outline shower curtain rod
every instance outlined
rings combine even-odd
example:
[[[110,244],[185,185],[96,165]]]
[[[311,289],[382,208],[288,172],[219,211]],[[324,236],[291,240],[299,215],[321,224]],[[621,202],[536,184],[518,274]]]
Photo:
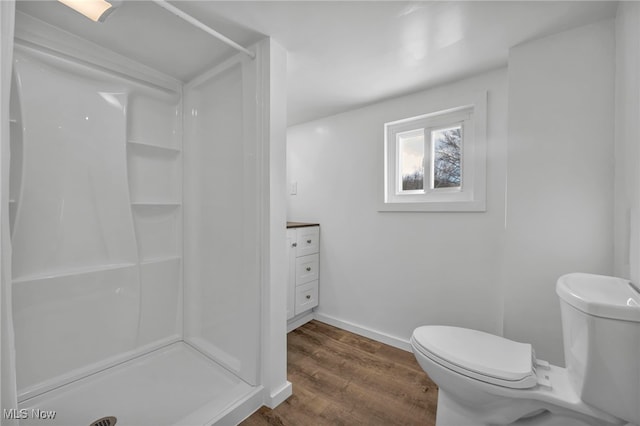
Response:
[[[244,47],[218,32],[186,13],[172,5],[165,0],[153,0],[156,4],[174,14],[194,26],[204,31],[237,50],[247,54],[252,60],[256,56],[254,52],[252,52]]]

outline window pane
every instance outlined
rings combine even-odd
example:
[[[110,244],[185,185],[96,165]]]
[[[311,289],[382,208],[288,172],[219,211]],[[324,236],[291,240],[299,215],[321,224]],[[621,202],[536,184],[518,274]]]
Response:
[[[413,131],[398,135],[399,171],[401,179],[401,191],[405,191],[424,190],[424,133],[421,129],[420,131]]]
[[[433,163],[433,188],[449,188],[461,186],[461,126],[447,128],[432,131]]]

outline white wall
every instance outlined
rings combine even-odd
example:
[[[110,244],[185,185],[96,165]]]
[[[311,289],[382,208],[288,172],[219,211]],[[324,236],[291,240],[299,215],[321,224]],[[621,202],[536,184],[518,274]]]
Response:
[[[563,365],[562,333],[558,298],[555,291],[557,277],[570,272],[587,272],[609,275],[613,273],[613,223],[614,53],[614,21],[607,20],[517,46],[511,49],[509,57],[509,123],[507,227],[504,264],[505,300],[505,337],[532,343],[539,357]]]
[[[319,313],[324,320],[337,321],[343,326],[351,324],[389,336],[389,342],[407,347],[406,342],[415,327],[425,324],[445,324],[469,327],[496,333],[502,332],[502,291],[499,278],[500,260],[500,241],[504,220],[504,186],[507,121],[507,76],[505,68],[457,83],[403,97],[289,128],[287,156],[289,182],[297,182],[298,194],[289,196],[288,220],[320,222],[321,226],[320,278]],[[448,96],[488,89],[488,144],[487,209],[486,213],[382,213],[377,211],[379,169],[384,165],[378,155],[383,143],[383,123],[434,111]]]
[[[321,226],[320,302],[318,310],[319,318],[402,347],[414,327],[423,324],[452,324],[503,334],[515,340],[532,342],[539,356],[563,365],[562,334],[555,284],[561,274],[578,271],[612,275],[614,262],[614,21],[608,20],[519,45],[511,49],[508,70],[498,70],[452,84],[296,126],[288,130],[288,180],[297,183],[298,194],[289,196],[288,220],[320,222]],[[454,93],[483,89],[489,90],[487,213],[381,213],[376,210],[378,169],[383,165],[376,153],[383,140],[382,123],[430,111],[439,98]],[[640,204],[635,178],[627,177],[627,198],[623,202]],[[637,90],[625,103],[630,118],[637,104]],[[616,247],[624,247],[626,230],[622,229]],[[637,42],[629,28],[628,43]],[[637,84],[637,72],[627,85]],[[508,132],[508,179],[507,174],[507,128]],[[637,64],[628,65],[629,75]]]
[[[640,212],[640,151],[638,146],[640,139],[640,107],[639,103],[640,89],[640,4],[633,2],[620,2],[616,20],[616,86],[615,159],[616,163],[615,178],[615,275],[628,278],[637,283],[640,279],[640,232],[638,216]]]

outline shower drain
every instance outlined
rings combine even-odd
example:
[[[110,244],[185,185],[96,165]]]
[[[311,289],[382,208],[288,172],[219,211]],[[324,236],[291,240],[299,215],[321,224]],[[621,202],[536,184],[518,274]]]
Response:
[[[104,417],[94,421],[88,426],[114,426],[117,422],[117,418],[113,416],[107,416],[109,417]]]

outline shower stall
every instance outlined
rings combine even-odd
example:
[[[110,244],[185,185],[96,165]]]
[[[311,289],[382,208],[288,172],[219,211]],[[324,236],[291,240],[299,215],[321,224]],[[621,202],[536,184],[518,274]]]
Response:
[[[285,106],[284,98],[285,52],[273,41],[265,38],[248,47],[249,52],[229,54],[185,81],[149,67],[73,32],[29,13],[35,7],[3,2],[0,19],[16,29],[2,26],[2,46],[12,45],[12,61],[3,63],[2,170],[2,294],[0,316],[2,335],[2,424],[86,425],[175,425],[235,424],[262,405],[275,406],[292,392],[286,379],[284,158]],[[118,15],[149,13],[183,28],[180,20],[151,2],[122,2]],[[225,49],[212,39],[212,49]]]

